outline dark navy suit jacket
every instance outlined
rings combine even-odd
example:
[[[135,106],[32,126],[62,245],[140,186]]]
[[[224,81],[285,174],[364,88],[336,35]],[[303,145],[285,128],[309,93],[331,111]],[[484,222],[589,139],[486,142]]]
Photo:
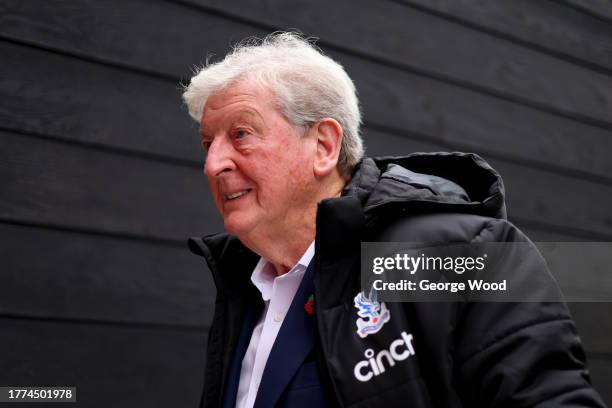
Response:
[[[268,358],[255,402],[254,408],[288,407],[293,408],[316,408],[325,406],[325,396],[318,370],[315,355],[316,324],[313,315],[307,313],[304,306],[314,291],[313,278],[314,262],[311,261],[284,320]],[[254,327],[259,316],[252,310],[248,310],[233,355],[224,393],[224,408],[235,408],[240,375],[242,360],[247,349]]]

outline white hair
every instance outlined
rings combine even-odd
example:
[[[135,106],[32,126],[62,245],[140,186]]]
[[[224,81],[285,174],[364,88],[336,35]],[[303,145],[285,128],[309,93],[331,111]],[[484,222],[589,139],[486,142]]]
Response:
[[[332,118],[339,122],[344,132],[338,162],[338,167],[344,177],[349,179],[355,166],[363,156],[363,144],[359,132],[361,117],[355,86],[341,65],[323,54],[321,50],[298,33],[290,32],[278,32],[269,35],[262,39],[250,39],[239,44],[221,61],[214,63],[208,63],[195,74],[184,91],[183,98],[192,117],[199,123],[207,100],[213,94],[242,80],[253,80],[258,84],[272,91],[276,98],[279,111],[294,125],[306,129],[323,118]]]

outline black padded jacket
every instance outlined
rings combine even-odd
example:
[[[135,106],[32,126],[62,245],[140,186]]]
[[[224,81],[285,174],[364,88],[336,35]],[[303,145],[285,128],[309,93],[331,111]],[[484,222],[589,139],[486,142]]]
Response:
[[[503,184],[498,174],[477,155],[461,153],[421,153],[399,158],[363,159],[341,197],[321,201],[317,212],[315,250],[315,286],[318,363],[330,406],[355,407],[541,407],[604,407],[603,402],[591,385],[580,340],[565,304],[559,302],[499,303],[456,302],[386,303],[391,317],[378,333],[361,338],[356,331],[357,310],[352,302],[360,289],[360,243],[365,241],[456,242],[499,242],[528,241],[524,234],[506,220]],[[246,308],[261,299],[249,278],[258,257],[227,233],[189,239],[191,251],[205,257],[212,272],[217,289],[215,312],[208,339],[206,368],[202,407],[220,407],[229,364]],[[398,360],[382,374],[370,376],[366,382],[355,377],[356,364],[367,359],[370,348],[376,355],[411,334],[412,356]]]

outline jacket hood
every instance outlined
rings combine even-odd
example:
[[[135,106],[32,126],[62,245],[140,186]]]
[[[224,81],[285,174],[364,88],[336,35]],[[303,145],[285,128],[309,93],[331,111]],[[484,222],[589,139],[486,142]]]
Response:
[[[502,180],[498,173],[478,155],[471,153],[454,153],[439,152],[435,153],[416,153],[401,157],[364,158],[359,164],[352,178],[343,191],[343,195],[356,197],[362,204],[367,224],[382,215],[389,216],[397,211],[426,212],[439,212],[444,211],[476,214],[496,218],[506,218],[506,208],[504,198],[504,188]]]

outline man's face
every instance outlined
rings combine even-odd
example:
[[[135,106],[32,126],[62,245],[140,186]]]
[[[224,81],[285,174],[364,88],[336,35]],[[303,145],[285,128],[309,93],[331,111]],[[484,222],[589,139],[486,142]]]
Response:
[[[314,178],[312,165],[317,143],[310,137],[303,137],[300,131],[290,124],[274,106],[272,93],[246,82],[239,83],[215,94],[208,99],[203,112],[200,129],[203,144],[208,154],[204,169],[217,206],[223,217],[226,230],[239,238],[262,239],[277,237],[279,233],[290,235],[293,229],[298,228],[305,210],[312,200],[312,185]]]

